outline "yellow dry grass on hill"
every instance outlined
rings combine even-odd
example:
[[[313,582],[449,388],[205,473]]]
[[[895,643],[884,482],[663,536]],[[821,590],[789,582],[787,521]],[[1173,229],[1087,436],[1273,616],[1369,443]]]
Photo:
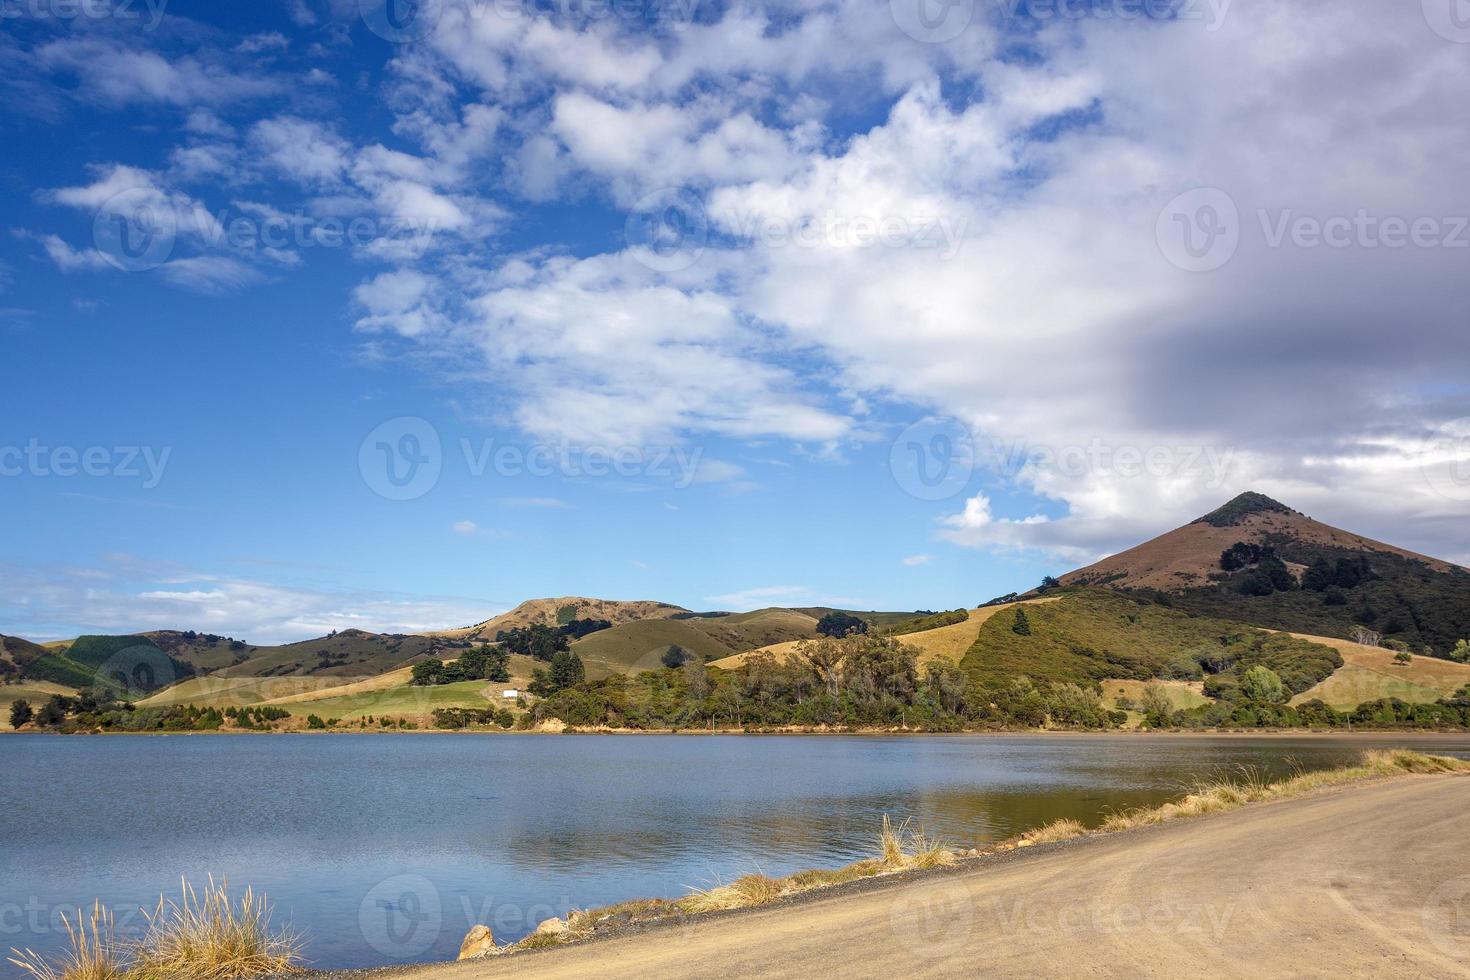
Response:
[[[385,673],[348,684],[316,691],[298,693],[272,699],[263,703],[271,705],[291,705],[393,691],[410,686],[412,678],[412,667],[394,669]],[[508,667],[511,678],[505,682],[485,682],[484,686],[490,697],[506,688],[524,689],[531,679],[533,670],[544,666],[528,656],[514,654],[509,657]],[[454,663],[457,658],[445,659],[445,664]]]
[[[1363,702],[1392,696],[1411,703],[1429,703],[1454,693],[1470,682],[1470,665],[1417,655],[1406,665],[1394,663],[1395,651],[1362,645],[1346,640],[1292,632],[1295,637],[1332,647],[1343,657],[1344,665],[1323,681],[1292,699],[1292,705],[1318,698],[1337,709],[1352,708]]]
[[[1015,606],[1054,602],[1056,598],[1038,598],[1019,602],[969,609],[969,618],[963,622],[896,637],[901,643],[916,648],[919,652],[918,662],[921,667],[929,661],[943,657],[958,663],[975,640],[986,621],[994,616]],[[800,641],[790,641],[764,647],[711,662],[709,666],[725,669],[735,669],[743,665],[746,659],[755,654],[768,653],[782,660],[793,654]]]
[[[203,707],[240,707],[259,704],[288,696],[336,689],[359,680],[351,677],[297,676],[257,677],[221,677],[217,675],[206,675],[185,680],[137,702],[139,707],[163,707],[188,704]]]
[[[74,696],[76,692],[72,689],[50,681],[32,680],[25,680],[17,684],[0,685],[0,729],[10,730],[9,715],[11,705],[18,700],[26,700],[33,709],[37,709],[53,695]]]
[[[270,699],[261,703],[269,705],[280,705],[302,703],[358,694],[382,691],[410,684],[412,677],[412,667],[406,667],[393,670],[365,679],[318,690],[304,691]]]
[[[1115,707],[1119,696],[1130,698],[1135,704],[1140,700],[1147,685],[1154,685],[1162,690],[1176,708],[1193,708],[1209,703],[1211,699],[1203,695],[1203,681],[1161,680],[1146,681],[1126,679],[1105,679],[1100,682],[1104,700],[1111,707]]]

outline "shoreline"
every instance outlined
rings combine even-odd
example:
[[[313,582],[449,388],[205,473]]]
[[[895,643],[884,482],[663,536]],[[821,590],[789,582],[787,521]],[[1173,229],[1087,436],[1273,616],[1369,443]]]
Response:
[[[834,913],[851,916],[864,904],[888,898],[887,916],[867,917],[868,921],[890,918],[894,932],[900,928],[894,902],[921,889],[942,889],[940,908],[953,916],[955,889],[966,880],[987,887],[1002,887],[1030,873],[1027,864],[1093,860],[1100,854],[1120,853],[1127,868],[1134,867],[1136,853],[1176,834],[1208,837],[1220,823],[1233,818],[1271,822],[1293,807],[1361,807],[1363,798],[1428,781],[1450,782],[1453,774],[1406,767],[1401,771],[1369,773],[1339,782],[1311,783],[1277,796],[1269,792],[1229,808],[1183,810],[1177,802],[1137,813],[1163,814],[1156,820],[1139,820],[1117,830],[1104,826],[1065,837],[1031,839],[1046,828],[1038,828],[975,852],[957,854],[951,863],[912,866],[784,894],[775,901],[747,906],[637,918],[604,929],[598,928],[559,942],[503,947],[500,953],[452,961],[434,961],[351,969],[307,969],[307,980],[387,980],[391,978],[456,978],[533,975],[584,976],[589,964],[602,968],[605,959],[640,971],[647,968],[647,957],[680,957],[680,947],[701,932],[750,936],[740,947],[754,946],[760,954],[790,966],[778,954],[758,949],[773,920],[782,922]],[[1105,890],[1086,899],[1093,904],[1109,902]],[[1076,896],[1068,884],[1062,889],[1075,908]],[[830,956],[830,948],[819,945],[818,958]],[[607,976],[642,975],[611,970]],[[920,928],[936,929],[932,922],[918,921]],[[679,930],[676,943],[668,943],[672,930]],[[1065,880],[1054,872],[1041,880]],[[788,941],[801,933],[781,931]]]
[[[106,730],[67,732],[1,729],[0,736],[102,737],[297,736],[414,736],[453,735],[533,737],[582,736],[624,737],[705,737],[738,736],[748,737],[947,738],[1036,737],[1045,738],[1100,737],[1123,739],[1136,738],[1242,738],[1279,737],[1332,739],[1392,737],[1427,738],[1459,737],[1470,741],[1470,729],[1387,728],[1343,730],[1320,728],[1141,729],[996,729],[945,731],[875,729],[707,730],[679,729],[568,729],[561,731],[420,728],[416,729],[245,730],[115,731]]]

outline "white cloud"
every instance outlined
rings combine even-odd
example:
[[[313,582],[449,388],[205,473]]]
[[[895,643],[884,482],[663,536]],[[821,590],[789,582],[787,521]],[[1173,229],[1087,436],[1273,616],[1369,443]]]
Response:
[[[500,381],[520,395],[514,418],[525,431],[553,440],[615,447],[679,443],[682,433],[711,433],[741,437],[781,435],[800,440],[831,440],[848,431],[848,420],[820,405],[814,395],[801,392],[797,376],[759,356],[767,341],[740,318],[727,296],[701,289],[680,290],[664,284],[625,254],[581,261],[561,258],[507,265],[471,305],[472,318],[456,327],[455,343],[477,346]]]
[[[177,105],[220,104],[275,94],[283,90],[282,81],[260,72],[238,72],[190,55],[170,58],[156,51],[129,48],[111,39],[71,37],[45,44],[36,51],[35,60],[45,70],[75,75],[82,95],[115,108],[140,103],[164,103]]]
[[[452,529],[455,534],[463,536],[473,536],[479,532],[480,528],[475,522],[468,520],[461,520],[453,525]]]
[[[109,268],[110,264],[102,253],[92,248],[80,250],[74,248],[53,233],[35,236],[44,249],[47,255],[57,267],[64,272],[101,270]]]
[[[803,586],[763,586],[717,595],[706,597],[706,601],[713,603],[722,608],[728,608],[734,611],[743,611],[775,605],[811,604],[812,600],[813,590]]]
[[[257,122],[251,129],[251,138],[266,163],[284,175],[305,185],[329,187],[339,183],[348,166],[351,147],[326,124],[294,116],[279,116]]]
[[[933,561],[935,556],[928,554],[916,554],[903,558],[901,563],[907,567],[918,567],[929,563]]]
[[[213,632],[261,644],[293,642],[348,628],[382,632],[411,633],[466,625],[483,620],[495,611],[480,603],[456,597],[415,596],[363,591],[328,592],[250,579],[213,575],[177,566],[159,566],[122,556],[105,556],[101,564],[89,569],[17,567],[5,568],[11,628],[30,638],[46,639],[90,631],[112,633],[171,628]]]
[[[354,146],[302,107],[251,128],[248,168],[282,175],[352,211],[434,226],[434,233],[366,252],[393,265],[356,289],[360,330],[408,337],[463,372],[466,353],[522,429],[551,439],[617,445],[779,437],[827,450],[896,407],[956,416],[979,438],[1050,453],[989,474],[1055,503],[1052,516],[996,517],[983,493],[938,525],[941,538],[966,546],[1089,557],[1205,511],[1240,489],[1256,488],[1375,531],[1375,519],[1420,548],[1470,550],[1465,530],[1445,527],[1459,506],[1419,477],[1415,447],[1444,419],[1470,415],[1463,327],[1463,250],[1270,246],[1258,215],[1421,217],[1470,214],[1463,50],[1429,31],[1416,9],[1319,1],[1234,0],[1222,22],[1082,20],[1031,25],[1018,58],[1005,24],[980,21],[947,45],[918,44],[898,31],[884,4],[809,2],[767,11],[738,6],[666,34],[619,31],[617,23],[486,16],[452,3],[434,36],[395,55],[394,145]],[[507,192],[629,205],[650,188],[689,186],[707,200],[715,238],[690,269],[654,274],[623,252],[569,257],[553,245],[508,258],[485,243],[520,214],[490,198]],[[92,98],[217,104],[252,94],[219,61],[161,56],[95,41],[57,42],[38,56],[51,70],[75,72]],[[1168,263],[1155,236],[1161,209],[1178,193],[1203,184],[1223,188],[1239,207],[1242,244],[1231,262],[1213,274],[1188,273]],[[945,247],[867,246],[825,235],[796,245],[750,235],[752,227],[804,228],[830,220],[945,225]],[[175,174],[216,175],[234,134],[212,113],[189,115],[190,144],[173,155]],[[56,202],[87,208],[130,182],[175,200],[157,175],[118,166],[89,186],[56,191]],[[1111,461],[1057,466],[1062,453],[1099,442],[1113,450],[1173,453],[1178,466],[1137,474]],[[92,268],[89,252],[41,239],[58,266]],[[1183,465],[1192,450],[1212,450],[1228,467]],[[881,115],[853,137],[842,127]]]
[[[233,257],[211,255],[187,257],[170,260],[158,269],[158,274],[173,285],[205,294],[216,295],[237,290],[262,281],[264,277],[259,271]]]
[[[357,328],[366,331],[391,330],[405,337],[416,337],[436,329],[442,325],[442,317],[433,310],[430,297],[432,282],[428,277],[411,269],[401,269],[381,274],[355,288],[354,297],[367,313],[356,321]]]
[[[498,500],[503,506],[520,508],[565,509],[570,506],[566,501],[555,497],[503,497]]]

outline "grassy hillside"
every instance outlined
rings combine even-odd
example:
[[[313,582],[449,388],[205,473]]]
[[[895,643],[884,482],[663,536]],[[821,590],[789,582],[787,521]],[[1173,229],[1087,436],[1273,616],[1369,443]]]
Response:
[[[418,635],[376,634],[358,630],[346,630],[331,636],[274,647],[249,647],[247,658],[217,671],[221,677],[315,676],[360,678],[365,675],[380,673],[431,656],[452,657],[469,645],[468,641]]]
[[[505,685],[489,683],[481,679],[434,686],[418,687],[405,684],[383,690],[359,691],[304,701],[283,701],[274,703],[300,717],[315,714],[324,719],[333,718],[350,721],[368,717],[404,717],[426,724],[436,708],[462,707],[481,708],[502,705],[500,694]]]
[[[1056,602],[1025,606],[1030,635],[1022,635],[1014,630],[1015,612],[995,614],[983,624],[961,665],[983,683],[1003,683],[1017,676],[1085,684],[1112,678],[1198,680],[1210,675],[1228,676],[1257,662],[1274,669],[1293,692],[1307,689],[1342,664],[1340,655],[1332,649],[1284,634],[1272,634],[1243,624],[1195,616],[1133,595],[1102,589],[1085,589],[1058,597]]]
[[[34,710],[38,708],[53,695],[71,696],[77,692],[72,688],[46,681],[20,681],[22,682],[0,685],[0,729],[9,730],[9,714],[11,705],[18,700],[26,700]]]
[[[237,707],[259,704],[292,695],[318,692],[341,686],[352,678],[330,677],[288,676],[263,678],[251,677],[225,677],[216,674],[193,677],[139,701],[141,707],[161,707],[190,704],[202,707]]]
[[[838,609],[834,607],[798,607],[791,610],[811,617],[818,620],[829,613],[844,612],[866,621],[871,629],[890,627],[915,618],[922,614],[911,611],[867,611],[844,609]]]
[[[18,637],[0,635],[0,681],[17,678],[34,662],[47,656],[50,652],[47,648]]]
[[[75,689],[98,686],[108,687],[121,697],[136,697],[172,684],[195,673],[194,667],[167,654],[144,635],[85,635],[77,638],[63,649],[50,650],[24,667],[23,676],[26,681],[43,681]]]
[[[703,631],[732,651],[741,651],[791,640],[816,636],[817,619],[798,610],[779,608],[769,608],[717,618],[705,618],[686,620],[689,624]]]
[[[919,651],[918,662],[921,666],[932,660],[942,657],[958,663],[973,644],[981,628],[991,617],[1008,610],[1014,610],[1015,602],[967,610],[965,620],[915,632],[906,632],[897,636],[898,641]],[[800,641],[794,640],[780,643],[765,645],[755,650],[726,657],[713,662],[709,665],[728,670],[740,667],[752,653],[769,653],[781,659],[793,653]],[[1023,601],[1024,605],[1053,602],[1052,597]],[[913,620],[905,620],[897,623],[894,628],[902,629]],[[940,617],[924,617],[938,622]]]
[[[214,671],[248,659],[252,651],[261,649],[230,637],[193,631],[157,630],[141,634],[174,658],[187,663],[200,672]]]
[[[1345,664],[1328,679],[1295,697],[1292,703],[1297,704],[1317,698],[1340,710],[1351,708],[1361,703],[1382,698],[1396,698],[1414,704],[1432,703],[1442,697],[1451,696],[1470,682],[1470,666],[1422,656],[1416,657],[1407,665],[1394,662],[1394,651],[1366,646],[1338,639],[1304,635],[1302,637],[1337,649]]]
[[[655,669],[660,666],[660,658],[671,646],[676,644],[698,657],[709,659],[724,657],[733,652],[732,648],[697,625],[713,620],[646,620],[626,624],[591,634],[573,643],[572,647],[590,671],[594,666],[613,672],[622,672]]]
[[[1102,694],[1104,702],[1109,709],[1117,709],[1121,699],[1134,706],[1125,710],[1128,716],[1126,727],[1137,728],[1143,720],[1143,715],[1135,708],[1141,701],[1145,688],[1149,685],[1154,685],[1165,695],[1175,710],[1197,708],[1208,704],[1213,700],[1203,695],[1201,682],[1155,680],[1147,681],[1120,679],[1107,679],[1102,682]]]
[[[744,613],[710,617],[691,617],[640,620],[593,633],[573,643],[572,648],[582,658],[590,673],[594,667],[610,672],[635,672],[659,667],[662,655],[675,644],[695,655],[710,660],[719,660],[740,652],[799,639],[816,637],[816,619],[797,610],[771,608]]]
[[[1369,577],[1354,586],[1335,585],[1323,590],[1297,587],[1262,595],[1242,594],[1247,568],[1228,576],[1223,575],[1211,586],[1186,590],[1173,597],[1178,606],[1201,614],[1245,621],[1274,629],[1345,638],[1351,636],[1355,625],[1365,625],[1389,638],[1401,640],[1418,652],[1427,646],[1444,655],[1461,639],[1470,638],[1470,572],[1457,568],[1443,572],[1421,561],[1386,552],[1365,553],[1284,540],[1274,546],[1282,561],[1301,567],[1367,558]]]
[[[440,632],[434,635],[461,640],[492,641],[499,632],[533,625],[560,626],[577,619],[605,620],[616,625],[646,619],[662,619],[689,613],[683,607],[652,600],[611,600],[574,596],[526,600],[509,611],[472,626]]]

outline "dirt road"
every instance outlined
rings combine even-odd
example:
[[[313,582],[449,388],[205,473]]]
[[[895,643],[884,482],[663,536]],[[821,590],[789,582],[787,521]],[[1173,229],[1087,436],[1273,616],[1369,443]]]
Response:
[[[528,978],[883,977],[1243,977],[1470,977],[1470,777],[1430,776],[1403,778],[1045,850],[1008,862],[809,901],[549,951],[423,968],[402,974],[420,980],[487,980],[502,977]]]

